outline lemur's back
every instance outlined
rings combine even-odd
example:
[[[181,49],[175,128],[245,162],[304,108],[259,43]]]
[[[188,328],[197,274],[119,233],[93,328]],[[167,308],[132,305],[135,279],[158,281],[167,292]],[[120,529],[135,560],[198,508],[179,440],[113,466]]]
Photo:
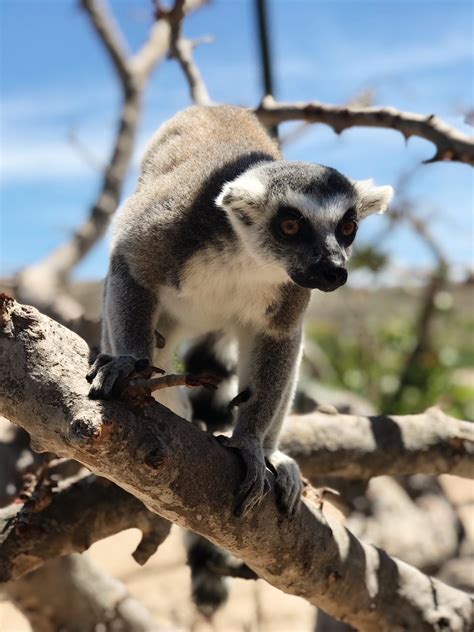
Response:
[[[144,158],[137,190],[117,217],[114,234],[114,250],[126,257],[137,279],[148,286],[157,278],[172,285],[177,285],[180,271],[192,253],[196,252],[202,243],[210,244],[228,237],[233,238],[232,229],[224,212],[215,206],[214,202],[221,190],[224,183],[232,180],[255,163],[282,158],[278,147],[259,123],[255,116],[242,108],[231,106],[193,106],[180,113],[160,128],[151,141]],[[161,253],[159,262],[149,256],[157,248]],[[167,262],[166,269],[160,269],[161,262]],[[178,243],[180,247],[176,249],[172,245]]]
[[[223,106],[193,106],[180,113],[160,128],[150,142],[142,164],[142,181],[146,180],[148,175],[162,175],[172,170],[187,166],[195,171],[191,174],[194,180],[196,176],[195,170],[198,165],[200,170],[204,167],[205,175],[200,172],[200,177],[204,180],[212,169],[232,163],[254,152],[265,154],[270,158],[277,159],[282,157],[276,145],[253,114],[239,107],[225,105]]]

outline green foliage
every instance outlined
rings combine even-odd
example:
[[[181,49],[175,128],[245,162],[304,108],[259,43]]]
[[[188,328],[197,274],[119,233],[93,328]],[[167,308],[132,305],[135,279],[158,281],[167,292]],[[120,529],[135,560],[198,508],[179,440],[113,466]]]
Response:
[[[357,249],[355,249],[351,257],[351,261],[350,265],[352,270],[363,268],[367,269],[374,273],[379,273],[388,265],[388,256],[383,252],[370,244],[359,246]]]
[[[420,352],[412,369],[406,375],[401,389],[399,380],[404,373],[407,359],[417,343],[414,326],[414,314],[401,310],[390,317],[367,319],[354,319],[353,327],[336,319],[314,322],[309,325],[307,332],[326,354],[335,371],[327,380],[328,384],[349,390],[372,401],[381,413],[402,414],[419,412],[436,403],[453,416],[474,421],[474,348],[474,320],[440,304],[436,314],[433,330],[426,348]]]

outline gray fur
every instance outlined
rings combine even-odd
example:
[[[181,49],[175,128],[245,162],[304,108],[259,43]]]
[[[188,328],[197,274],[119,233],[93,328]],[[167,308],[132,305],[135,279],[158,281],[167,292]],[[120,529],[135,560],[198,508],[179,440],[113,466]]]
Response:
[[[137,189],[116,219],[110,270],[107,278],[104,306],[103,351],[115,357],[100,356],[90,375],[92,397],[109,396],[114,381],[133,369],[132,359],[147,359],[169,370],[175,348],[183,339],[221,331],[239,341],[239,392],[250,386],[251,397],[239,407],[233,438],[222,438],[223,445],[240,450],[248,471],[238,494],[237,512],[245,512],[258,504],[265,492],[265,457],[275,471],[283,509],[292,513],[298,507],[301,485],[297,464],[276,449],[281,423],[291,403],[301,351],[302,317],[314,286],[330,292],[346,280],[345,264],[351,248],[336,235],[343,217],[352,214],[355,220],[386,207],[392,190],[374,187],[370,182],[353,183],[335,170],[315,164],[283,161],[277,147],[253,115],[235,106],[191,107],[163,126],[152,140],[144,158]],[[302,240],[293,242],[280,234],[280,216],[288,206],[301,213]],[[153,354],[154,329],[166,338],[165,349]]]

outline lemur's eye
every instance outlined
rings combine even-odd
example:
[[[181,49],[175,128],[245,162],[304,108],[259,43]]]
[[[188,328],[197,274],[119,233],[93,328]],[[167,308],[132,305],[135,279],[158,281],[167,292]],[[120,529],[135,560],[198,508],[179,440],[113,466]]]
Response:
[[[346,237],[353,235],[356,230],[357,226],[356,222],[351,220],[346,220],[341,224],[340,229],[341,234]]]
[[[283,233],[287,236],[294,236],[298,234],[300,230],[300,223],[295,219],[284,219],[280,224],[280,228]]]

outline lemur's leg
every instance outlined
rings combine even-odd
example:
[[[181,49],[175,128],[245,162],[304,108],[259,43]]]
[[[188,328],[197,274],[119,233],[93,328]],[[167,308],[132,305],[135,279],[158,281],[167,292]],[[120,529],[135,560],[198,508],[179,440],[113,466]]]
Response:
[[[300,470],[296,461],[278,449],[278,442],[283,422],[291,407],[294,397],[298,375],[298,371],[302,355],[302,334],[300,329],[299,337],[295,342],[298,347],[293,366],[284,395],[281,400],[280,407],[272,423],[265,436],[263,445],[265,457],[274,469],[276,477],[276,484],[279,503],[283,510],[292,513],[298,509],[303,487]]]
[[[279,504],[283,510],[291,514],[298,509],[303,486],[299,467],[295,460],[278,449],[278,440],[283,422],[291,407],[294,397],[302,349],[301,343],[300,349],[284,396],[279,410],[264,439],[264,452],[266,460],[271,464],[276,476],[276,488]]]
[[[125,378],[135,370],[137,361],[142,360],[151,362],[155,341],[154,328],[158,307],[158,299],[154,293],[138,284],[132,276],[124,258],[116,254],[112,256],[106,283],[103,318],[104,322],[101,351],[86,378],[92,383],[89,395],[93,398],[106,399],[111,396],[113,387],[117,380]]]
[[[295,377],[300,355],[301,339],[301,330],[298,328],[287,336],[278,338],[261,333],[251,333],[247,330],[239,333],[239,392],[249,388],[250,398],[239,406],[236,428],[231,439],[220,439],[224,445],[239,449],[247,468],[246,476],[238,492],[236,513],[240,514],[247,512],[259,503],[265,494],[265,453],[272,460],[283,419],[291,399]],[[278,470],[280,466],[289,470],[275,454],[277,481],[285,487],[285,491],[280,496],[285,511],[293,511],[301,489],[301,483],[297,484],[294,476],[280,476]]]

